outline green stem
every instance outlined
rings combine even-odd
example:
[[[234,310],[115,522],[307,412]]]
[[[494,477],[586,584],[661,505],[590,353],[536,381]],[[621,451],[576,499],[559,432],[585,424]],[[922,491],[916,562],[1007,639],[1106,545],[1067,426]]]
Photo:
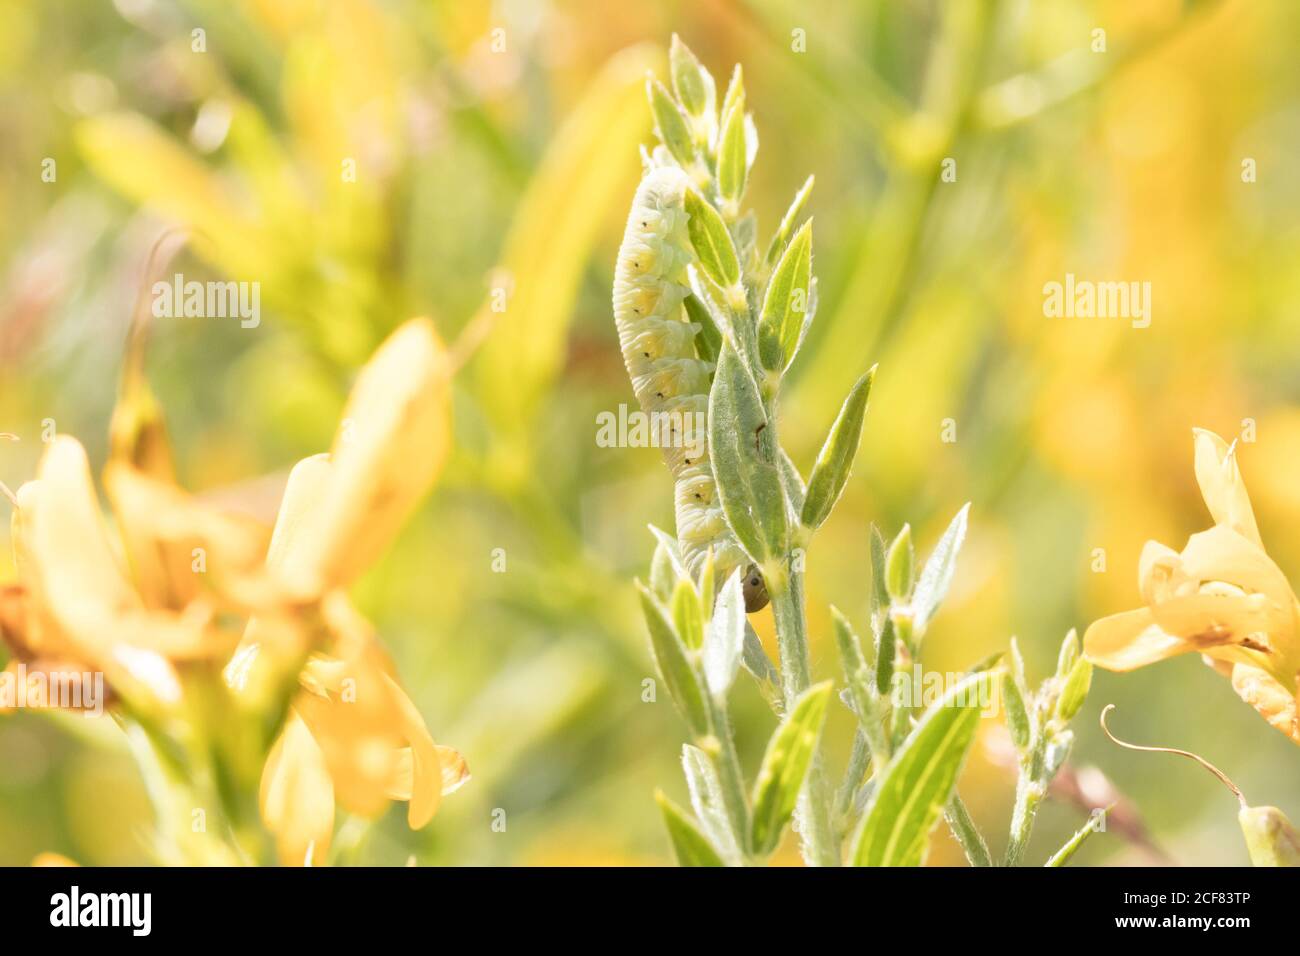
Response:
[[[776,628],[786,712],[791,712],[795,702],[811,685],[811,667],[803,604],[802,572],[792,571],[785,587],[777,588],[771,599]],[[841,863],[838,842],[835,838],[832,823],[830,790],[819,743],[806,782],[799,799],[798,816],[805,860],[810,865],[837,866]]]
[[[1004,860],[1004,866],[1013,867],[1021,864],[1027,848],[1038,809],[1046,790],[1041,744],[1036,741],[1031,751],[1022,761],[1018,780],[1009,840]]]
[[[751,861],[750,838],[750,812],[745,790],[744,779],[725,702],[710,700],[711,718],[717,743],[715,747],[702,747],[713,763],[718,776],[721,796],[731,830],[743,863],[747,864]]]
[[[836,829],[837,839],[842,841],[852,828],[856,820],[856,798],[872,760],[872,750],[864,733],[860,730],[856,733],[847,769],[835,800]]]

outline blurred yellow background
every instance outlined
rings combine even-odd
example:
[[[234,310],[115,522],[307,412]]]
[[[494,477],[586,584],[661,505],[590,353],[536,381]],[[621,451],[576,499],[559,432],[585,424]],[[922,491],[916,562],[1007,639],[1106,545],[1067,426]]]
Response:
[[[962,19],[944,2],[729,0],[660,3],[301,0],[0,0],[0,428],[24,439],[3,449],[0,477],[13,487],[33,474],[45,420],[80,437],[101,464],[128,320],[154,239],[172,225],[192,236],[173,268],[189,277],[259,281],[263,320],[158,319],[148,369],[167,414],[184,483],[270,520],[288,465],[328,446],[351,376],[385,334],[410,315],[429,314],[449,342],[476,320],[485,340],[456,380],[456,456],[431,499],[357,591],[436,738],[455,742],[475,776],[423,832],[408,833],[397,809],[347,853],[355,862],[445,864],[667,863],[670,855],[651,793],[657,784],[681,801],[680,723],[668,702],[642,703],[640,682],[653,672],[630,581],[645,574],[654,543],[645,524],[672,527],[670,482],[655,451],[596,447],[596,413],[632,401],[609,310],[614,254],[652,128],[642,85],[676,31],[720,78],[741,62],[762,145],[748,193],[765,235],[810,172],[820,310],[783,405],[782,440],[805,473],[852,380],[874,361],[880,366],[857,467],[844,499],[808,557],[809,613],[817,675],[839,677],[827,605],[866,621],[870,521],[890,534],[909,520],[926,552],[960,505],[972,501],[971,529],[950,597],[927,642],[927,667],[958,671],[1019,635],[1033,677],[1047,676],[1064,632],[1137,603],[1137,556],[1148,537],[1176,546],[1209,524],[1192,476],[1192,426],[1235,437],[1265,543],[1285,572],[1300,569],[1300,178],[1300,6],[1285,0],[995,2],[981,64],[961,75]],[[1299,755],[1191,656],[1124,676],[1097,672],[1072,759],[1101,768],[1137,808],[1158,845],[1177,863],[1244,864],[1230,795],[1190,762],[1114,748],[1095,726],[1102,705],[1118,704],[1113,726],[1131,739],[1194,749],[1219,765],[1253,799],[1300,817]],[[23,864],[47,850],[90,864],[143,863],[149,803],[121,742],[79,719],[22,713],[0,719],[0,864]],[[1043,285],[1069,275],[1152,284],[1152,323],[1044,317]],[[961,790],[997,850],[1004,840],[1014,778],[978,751]],[[956,181],[939,181],[907,160],[934,130],[908,120],[918,102],[947,118]],[[772,725],[758,694],[742,681],[737,716],[742,759],[754,768]],[[1082,822],[1078,810],[1058,802],[1045,807],[1030,858],[1043,858]],[[1148,860],[1114,831],[1083,848],[1086,864]],[[840,767],[854,722],[841,707],[827,728]],[[962,862],[942,828],[931,862]]]

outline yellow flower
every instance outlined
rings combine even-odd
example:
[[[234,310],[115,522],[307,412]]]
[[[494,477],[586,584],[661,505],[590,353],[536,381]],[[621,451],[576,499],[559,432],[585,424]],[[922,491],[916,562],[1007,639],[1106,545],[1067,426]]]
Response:
[[[1195,431],[1195,474],[1215,527],[1191,536],[1181,554],[1152,540],[1146,544],[1140,561],[1139,584],[1145,607],[1095,621],[1085,634],[1085,655],[1096,665],[1115,671],[1127,671],[1186,652],[1200,652],[1208,664],[1230,679],[1234,690],[1276,728],[1300,744],[1296,696],[1300,665],[1300,604],[1282,572],[1265,553],[1234,452],[1218,435],[1199,429]]]
[[[85,451],[74,438],[58,436],[45,451],[36,477],[12,495],[16,584],[0,587],[0,634],[28,676],[56,668],[97,671],[134,714],[173,717],[163,726],[190,740],[184,721],[219,719],[230,731],[218,752],[223,726],[201,727],[217,759],[245,779],[261,774],[260,808],[284,863],[324,861],[333,831],[335,801],[358,815],[375,816],[392,800],[409,802],[408,821],[414,829],[428,824],[443,797],[469,779],[465,760],[453,748],[436,745],[368,623],[351,605],[345,591],[387,547],[440,473],[449,450],[451,362],[428,319],[406,322],[383,343],[358,376],[330,453],[306,459],[293,468],[269,542],[263,526],[222,513],[188,495],[175,484],[161,418],[135,361],[129,361],[113,423],[105,486],[116,513],[116,537],[103,520]],[[212,697],[209,676],[224,680],[225,697]],[[129,353],[137,357],[143,336],[136,335]],[[281,727],[265,718],[287,713]]]
[[[385,548],[440,472],[449,447],[449,361],[428,320],[413,320],[394,332],[362,371],[347,404],[331,453],[302,460],[290,475],[266,559],[268,573],[287,584],[298,599],[314,603],[326,639],[301,670],[289,718],[263,769],[260,803],[263,820],[275,836],[280,859],[287,864],[308,864],[325,859],[333,829],[335,800],[354,813],[373,817],[392,800],[408,801],[408,824],[416,830],[430,821],[442,797],[469,779],[465,761],[454,749],[435,744],[418,711],[398,684],[392,667],[368,623],[350,604],[344,590]],[[268,622],[255,616],[225,673],[230,687],[251,695],[275,680],[264,646]]]

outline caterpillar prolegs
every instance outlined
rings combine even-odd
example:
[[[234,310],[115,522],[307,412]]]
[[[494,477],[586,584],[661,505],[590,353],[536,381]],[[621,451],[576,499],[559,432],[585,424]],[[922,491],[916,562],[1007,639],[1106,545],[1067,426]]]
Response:
[[[738,567],[746,567],[743,588],[747,612],[759,611],[768,601],[765,584],[728,527],[718,497],[709,458],[706,421],[712,364],[697,357],[694,340],[700,326],[684,319],[682,303],[687,294],[686,268],[692,257],[684,200],[688,179],[682,169],[668,165],[650,170],[637,189],[617,260],[613,290],[613,310],[625,365],[643,412],[668,433],[660,444],[675,482],[675,515],[679,549],[687,570],[697,578],[711,549],[719,581],[724,580]]]

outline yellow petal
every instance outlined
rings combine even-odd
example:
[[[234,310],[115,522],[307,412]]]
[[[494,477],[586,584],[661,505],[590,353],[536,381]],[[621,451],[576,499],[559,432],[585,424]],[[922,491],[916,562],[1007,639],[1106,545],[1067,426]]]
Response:
[[[402,736],[405,715],[390,689],[388,660],[373,639],[360,646],[336,646],[334,650],[346,650],[346,656],[310,663],[308,679],[303,682],[315,689],[299,692],[294,705],[322,749],[340,802],[352,812],[365,816],[375,816],[387,806],[389,786],[397,770],[400,749],[408,743]]]
[[[1216,523],[1230,528],[1258,546],[1262,546],[1253,511],[1233,450],[1222,438],[1212,432],[1202,429],[1194,429],[1195,453],[1194,457],[1196,477],[1206,504]]]
[[[410,746],[402,749],[408,756],[411,769],[409,794],[403,799],[408,799],[408,824],[413,829],[419,829],[428,823],[437,811],[443,790],[443,774],[439,753],[418,710],[391,676],[388,680],[389,689],[403,716],[402,732]]]
[[[447,354],[428,319],[415,319],[401,326],[380,347],[361,372],[346,405],[331,454],[332,472],[311,519],[302,526],[302,565],[289,568],[300,591],[319,594],[332,587],[346,587],[385,550],[422,496],[426,493],[443,465],[450,442],[450,369]]]
[[[281,735],[272,749],[264,767],[259,796],[263,820],[275,836],[279,858],[285,865],[303,865],[309,862],[318,863],[326,859],[331,842],[334,822],[334,798],[333,785],[321,749],[300,717],[291,710]]]
[[[1161,630],[1149,609],[1143,608],[1106,617],[1093,623],[1084,635],[1084,654],[1093,663],[1111,671],[1128,671],[1190,651],[1194,647],[1184,641]]]
[[[284,670],[299,668],[310,633],[301,619],[290,615],[260,614],[250,618],[238,647],[224,671],[226,683],[252,706],[271,699],[282,690]],[[300,461],[290,472],[265,558],[265,566],[275,580],[288,590],[291,568],[312,573],[308,565],[313,556],[304,550],[312,544],[303,530],[313,519],[333,472],[328,455],[320,454]],[[287,595],[300,601],[304,595]]]
[[[206,656],[222,649],[208,641],[208,618],[201,612],[185,617],[146,611],[141,600],[122,574],[102,520],[84,451],[74,439],[60,436],[47,448],[39,468],[39,481],[26,484],[20,500],[29,589],[49,627],[48,633],[59,654],[102,668],[110,684],[125,697],[147,695],[162,703],[175,703],[179,696],[178,683],[168,659]]]
[[[267,539],[265,529],[254,521],[223,513],[198,501],[173,484],[153,478],[128,463],[110,462],[105,471],[105,488],[113,505],[135,576],[135,581],[150,607],[181,609],[207,592],[214,592],[226,603],[244,609],[272,603],[279,597],[262,571]]]
[[[1242,699],[1256,710],[1268,723],[1288,736],[1294,742],[1300,745],[1300,719],[1297,715],[1297,702],[1294,692],[1287,689],[1263,670],[1243,664],[1236,664],[1232,674],[1232,686]]]

